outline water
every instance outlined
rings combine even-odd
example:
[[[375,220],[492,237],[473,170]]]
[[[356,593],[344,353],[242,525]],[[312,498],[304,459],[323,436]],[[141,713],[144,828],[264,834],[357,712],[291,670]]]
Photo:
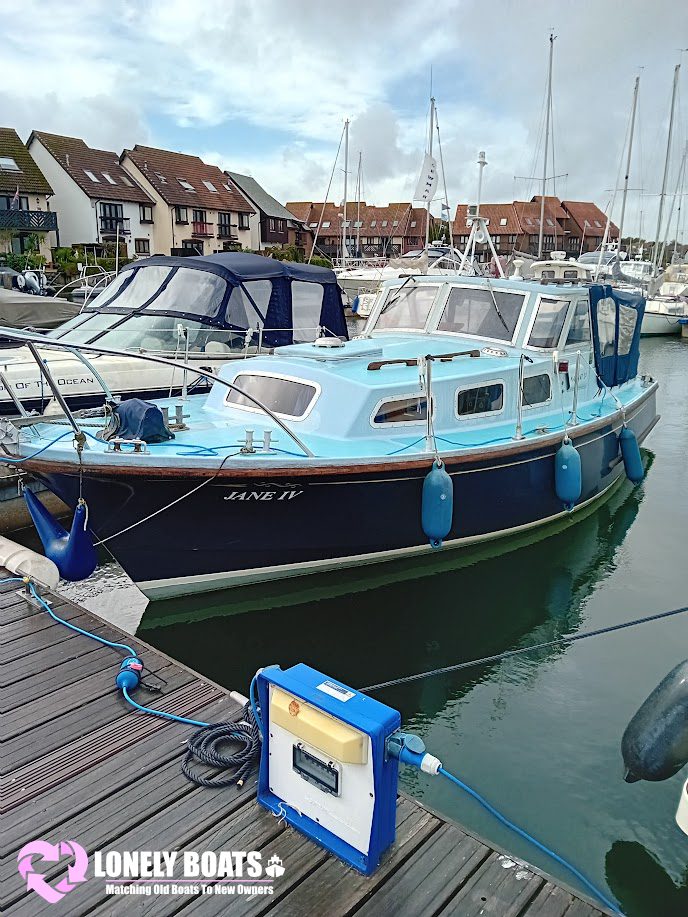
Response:
[[[688,426],[685,422],[688,393],[688,345],[675,338],[643,341],[641,368],[659,379],[661,421],[648,441],[650,469],[644,485],[634,489],[625,484],[582,521],[524,538],[513,551],[514,541],[467,555],[444,554],[435,558],[218,594],[146,605],[113,566],[91,584],[72,588],[72,594],[130,630],[137,624],[140,637],[227,687],[245,691],[251,675],[261,664],[305,662],[357,687],[687,604],[684,570],[688,506]],[[418,732],[446,767],[483,793],[508,816],[575,863],[596,883],[611,891],[631,917],[667,917],[688,913],[688,840],[675,826],[674,815],[684,774],[663,783],[627,785],[622,778],[620,738],[633,712],[662,677],[688,654],[688,615],[572,645],[379,692],[379,698],[401,710],[407,729]],[[571,876],[499,824],[446,780],[405,772],[405,790],[498,845],[571,883]]]

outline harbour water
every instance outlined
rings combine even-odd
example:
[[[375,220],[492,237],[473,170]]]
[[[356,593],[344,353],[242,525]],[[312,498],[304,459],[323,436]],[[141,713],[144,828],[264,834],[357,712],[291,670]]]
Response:
[[[646,482],[634,489],[627,483],[581,520],[465,555],[452,554],[272,585],[146,605],[114,565],[103,568],[93,581],[69,588],[71,595],[170,654],[222,684],[244,692],[255,669],[275,661],[284,667],[302,660],[354,686],[363,686],[688,604],[684,563],[688,517],[688,344],[674,338],[642,341],[640,369],[660,379],[660,421],[648,441]],[[419,733],[445,766],[484,794],[507,816],[570,859],[596,883],[608,888],[632,917],[671,917],[688,913],[688,840],[676,827],[674,815],[684,774],[662,784],[624,784],[619,740],[628,721],[647,694],[672,667],[688,655],[688,615],[551,650],[384,690],[377,696],[401,710],[407,728]],[[403,775],[405,790],[500,846],[571,883],[570,877],[443,780],[415,773]]]

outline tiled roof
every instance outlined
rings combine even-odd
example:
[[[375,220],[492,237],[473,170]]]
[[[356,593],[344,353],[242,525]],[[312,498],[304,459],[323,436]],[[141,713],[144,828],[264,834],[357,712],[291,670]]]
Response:
[[[521,231],[513,203],[501,204],[480,204],[480,214],[489,221],[488,226],[491,235],[520,234]],[[458,204],[453,225],[453,233],[458,236],[467,235],[470,231],[467,226],[467,216],[468,204]]]
[[[585,236],[593,235],[602,236],[605,230],[607,217],[593,202],[563,201],[562,206],[580,228],[581,232],[585,231]],[[618,227],[610,221],[609,237],[618,237]]]
[[[535,198],[530,201],[514,201],[513,205],[516,215],[521,227],[521,232],[527,235],[539,235],[540,229],[540,223],[541,205],[540,198]],[[544,235],[552,235],[561,233],[565,228],[560,221],[566,219],[567,215],[562,209],[559,203],[554,204],[550,199],[546,197],[544,213]]]
[[[230,171],[225,169],[225,174],[230,177],[231,181],[248,200],[268,217],[288,220],[293,222],[297,221],[295,216],[274,198],[265,191],[262,187],[253,177]]]
[[[133,149],[124,151],[123,156],[129,157],[167,204],[199,209],[254,213],[253,208],[243,196],[230,182],[227,175],[218,167],[206,164],[197,156],[136,145]],[[182,186],[181,181],[190,187]]]
[[[112,201],[128,201],[149,204],[153,203],[148,195],[120,165],[118,156],[115,152],[93,149],[87,146],[83,140],[39,131],[33,131],[27,145],[31,145],[34,138],[42,144],[90,199]],[[89,177],[88,172],[95,176],[96,181]]]
[[[19,171],[0,167],[0,191],[15,193],[18,185],[20,193],[30,193],[52,195],[53,190],[27,149],[13,128],[0,128],[0,157],[6,157],[15,161]]]
[[[347,206],[347,220],[349,224],[349,236],[359,232],[361,236],[374,237],[397,236],[424,237],[425,231],[426,209],[413,207],[407,202],[392,203],[384,207],[378,207],[361,202],[360,206],[355,202],[349,202]],[[323,207],[323,202],[291,202],[286,205],[289,211],[315,231],[322,216],[319,233],[321,237],[341,235],[343,209],[341,205],[328,201]],[[360,227],[356,226],[357,221],[361,223]]]

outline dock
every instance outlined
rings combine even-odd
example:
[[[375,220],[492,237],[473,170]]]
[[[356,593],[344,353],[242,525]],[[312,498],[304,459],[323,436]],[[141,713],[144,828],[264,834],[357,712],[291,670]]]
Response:
[[[131,710],[113,685],[122,655],[60,625],[17,593],[19,583],[1,583],[10,574],[0,567],[0,711],[2,715],[0,803],[0,910],[11,917],[46,915],[180,915],[265,914],[324,917],[355,914],[364,917],[440,915],[512,917],[588,917],[609,912],[530,865],[508,855],[406,795],[398,796],[396,842],[375,874],[367,879],[350,869],[257,804],[255,775],[242,787],[208,789],[191,784],[179,769],[186,741],[195,729]],[[168,894],[131,880],[143,893],[109,894],[106,879],[94,875],[94,851],[122,851],[260,851],[264,862],[276,855],[283,862],[284,874],[273,880],[270,894],[240,894],[238,888],[210,880],[195,889],[186,881]],[[58,616],[111,640],[123,640],[138,651],[148,670],[166,680],[162,695],[147,695],[139,688],[136,698],[165,711],[216,723],[236,715],[241,708],[230,692],[59,595],[43,593]],[[53,887],[66,879],[64,898],[51,905],[18,872],[17,851],[38,839],[52,845],[73,840],[89,853],[87,879],[77,883],[69,871],[70,855],[46,856],[35,867],[41,881]]]

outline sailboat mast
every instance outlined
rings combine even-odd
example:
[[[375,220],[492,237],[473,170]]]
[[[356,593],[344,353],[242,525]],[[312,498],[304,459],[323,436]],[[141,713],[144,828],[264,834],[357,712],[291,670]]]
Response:
[[[680,64],[675,66],[674,75],[667,146],[659,205],[658,218],[652,264],[654,269],[657,267],[658,261],[661,227],[667,183],[673,133],[673,128],[676,96],[677,92],[680,68]]]
[[[357,174],[357,206],[356,229],[356,257],[360,257],[360,230],[361,222],[360,217],[361,195],[362,160],[362,152],[359,151],[358,167]]]
[[[547,173],[547,164],[549,148],[550,120],[552,97],[552,80],[553,50],[555,37],[551,31],[549,39],[550,43],[548,73],[548,83],[546,107],[546,119],[545,130],[543,171],[541,197],[540,218],[540,224],[538,244],[538,259],[542,258],[544,227],[544,219]]]
[[[349,120],[346,118],[344,132],[345,143],[344,154],[344,175],[343,198],[342,240],[342,267],[346,267],[347,251],[346,241],[347,237],[347,196],[348,190],[347,186],[348,172],[349,136]]]
[[[432,157],[433,147],[433,139],[435,115],[435,98],[431,96],[430,121],[429,131],[428,152],[431,158]],[[430,228],[430,218],[431,200],[429,196],[427,203],[426,223],[425,242],[425,248],[427,252],[429,244]]]
[[[629,178],[636,116],[639,82],[639,75],[635,80],[629,137],[629,141],[624,183],[622,201],[622,205],[619,226],[619,235],[617,255],[617,260],[619,260],[620,252],[622,242]]]

